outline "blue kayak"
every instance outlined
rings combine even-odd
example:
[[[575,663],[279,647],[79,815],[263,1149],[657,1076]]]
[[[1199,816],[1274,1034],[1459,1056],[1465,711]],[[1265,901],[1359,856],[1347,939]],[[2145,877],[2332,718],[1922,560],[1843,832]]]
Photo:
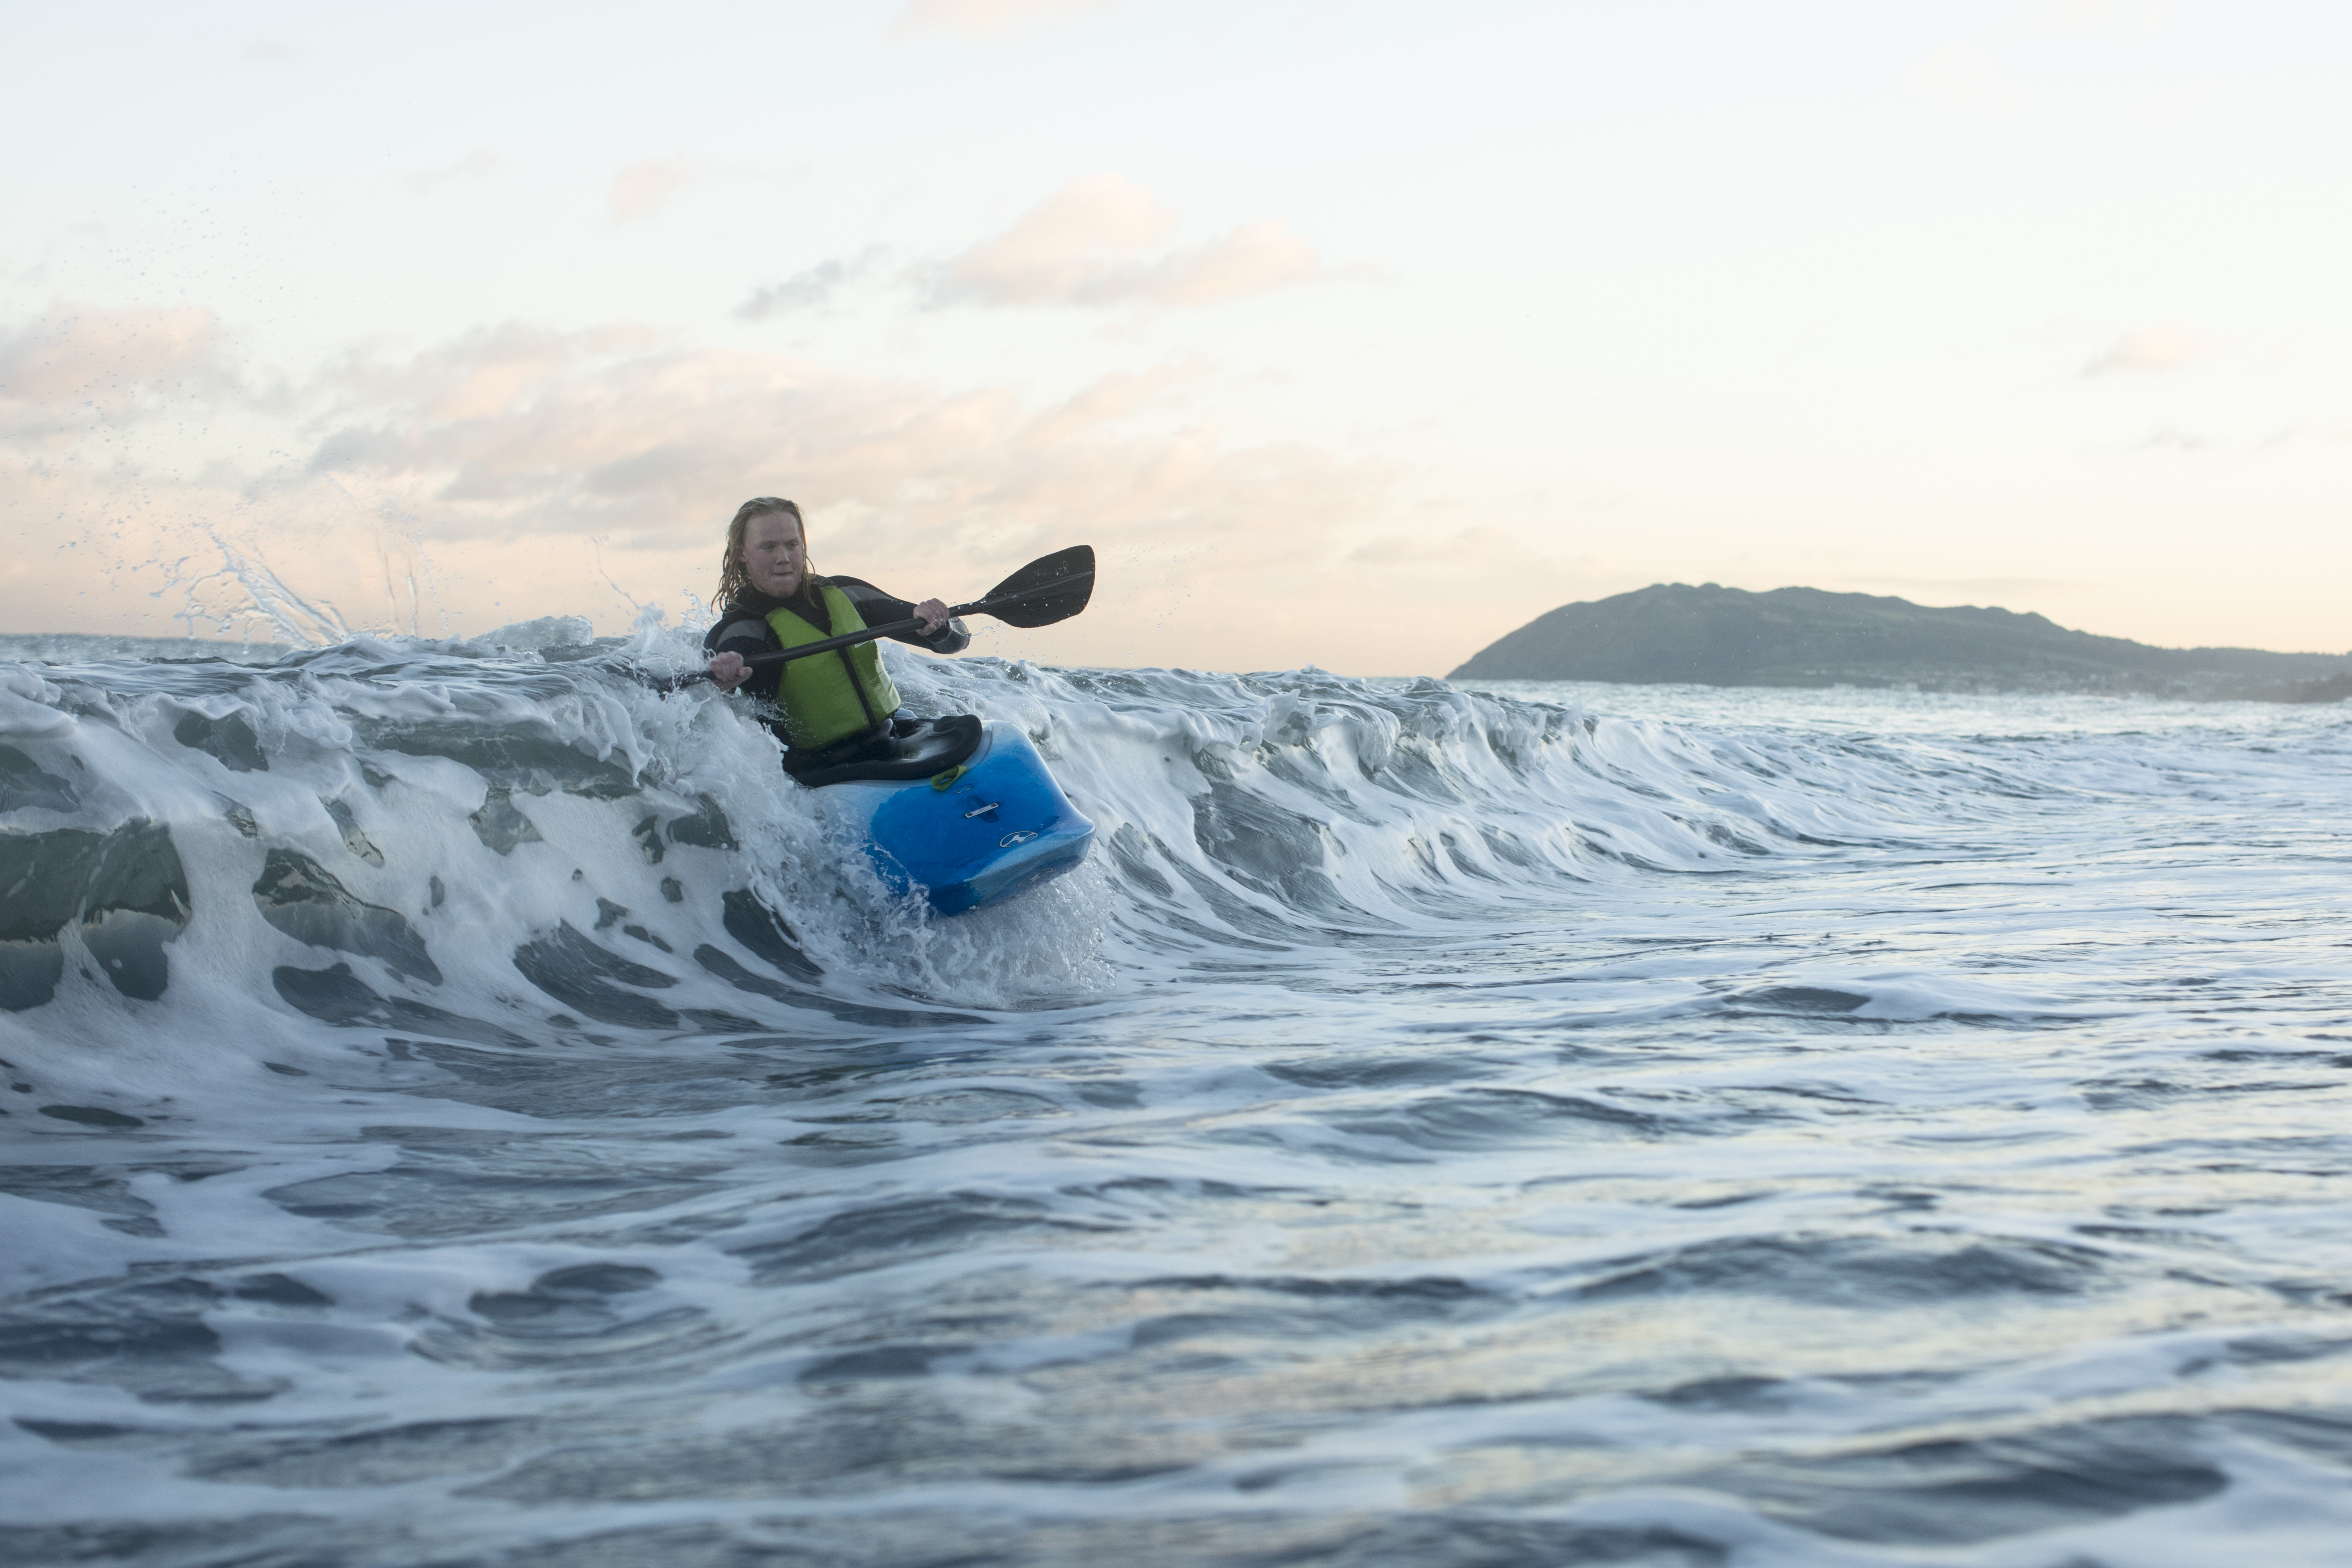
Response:
[[[822,787],[865,826],[870,858],[887,883],[900,889],[919,888],[940,914],[953,915],[997,902],[1077,867],[1088,852],[1096,827],[1069,801],[1023,731],[998,721],[981,725],[977,745],[950,743],[927,732],[933,721],[920,721],[925,728],[900,742],[904,761],[891,771],[904,773],[920,767],[927,747],[942,762],[938,770],[916,778],[824,778]]]

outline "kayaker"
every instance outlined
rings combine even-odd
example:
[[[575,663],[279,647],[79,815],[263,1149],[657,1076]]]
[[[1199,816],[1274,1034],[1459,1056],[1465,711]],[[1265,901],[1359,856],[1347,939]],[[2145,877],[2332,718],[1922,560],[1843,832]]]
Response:
[[[935,653],[950,656],[970,646],[969,631],[937,596],[917,604],[899,599],[856,577],[819,575],[810,569],[804,521],[794,501],[761,496],[742,503],[730,524],[718,593],[722,616],[704,638],[711,679],[722,690],[746,692],[775,702],[780,717],[763,721],[802,759],[845,759],[888,735],[901,702],[872,641],[754,670],[746,658],[897,620],[916,619],[921,630],[893,635]]]

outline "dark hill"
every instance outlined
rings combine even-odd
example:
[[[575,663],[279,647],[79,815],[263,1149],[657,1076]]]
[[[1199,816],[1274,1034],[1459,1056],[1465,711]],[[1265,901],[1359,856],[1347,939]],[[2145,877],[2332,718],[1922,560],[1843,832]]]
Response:
[[[2063,628],[2042,616],[1995,608],[1921,606],[1901,598],[1790,587],[1759,593],[1711,585],[1658,584],[1603,600],[1564,605],[1500,638],[1450,673],[1453,679],[1525,679],[1779,686],[1915,686],[1930,689],[2093,690],[2185,696],[2324,700],[2352,674],[2352,656],[2278,653],[2240,648],[2168,649]]]

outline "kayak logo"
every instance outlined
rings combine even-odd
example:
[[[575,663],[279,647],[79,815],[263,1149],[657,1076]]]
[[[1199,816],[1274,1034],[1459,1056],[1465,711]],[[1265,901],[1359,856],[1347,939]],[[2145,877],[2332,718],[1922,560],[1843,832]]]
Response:
[[[1003,837],[999,841],[999,847],[1011,847],[1038,837],[1035,832],[1025,830],[1017,830]]]

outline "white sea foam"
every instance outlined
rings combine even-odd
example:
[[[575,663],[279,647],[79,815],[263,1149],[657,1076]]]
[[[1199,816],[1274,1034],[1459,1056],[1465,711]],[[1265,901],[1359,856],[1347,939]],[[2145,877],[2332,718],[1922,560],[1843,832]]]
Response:
[[[23,1560],[143,1563],[2325,1563],[2348,1531],[2352,994],[2342,932],[2352,731],[2342,709],[1614,688],[1475,689],[1321,675],[1076,670],[887,652],[909,703],[1021,724],[1099,830],[1089,866],[1004,908],[943,921],[881,885],[824,798],[782,783],[772,742],[708,688],[667,694],[627,670],[687,664],[692,649],[650,626],[627,642],[362,639],[261,665],[131,659],[0,666],[0,847],[33,879],[9,891],[0,1314],[0,1481]]]

